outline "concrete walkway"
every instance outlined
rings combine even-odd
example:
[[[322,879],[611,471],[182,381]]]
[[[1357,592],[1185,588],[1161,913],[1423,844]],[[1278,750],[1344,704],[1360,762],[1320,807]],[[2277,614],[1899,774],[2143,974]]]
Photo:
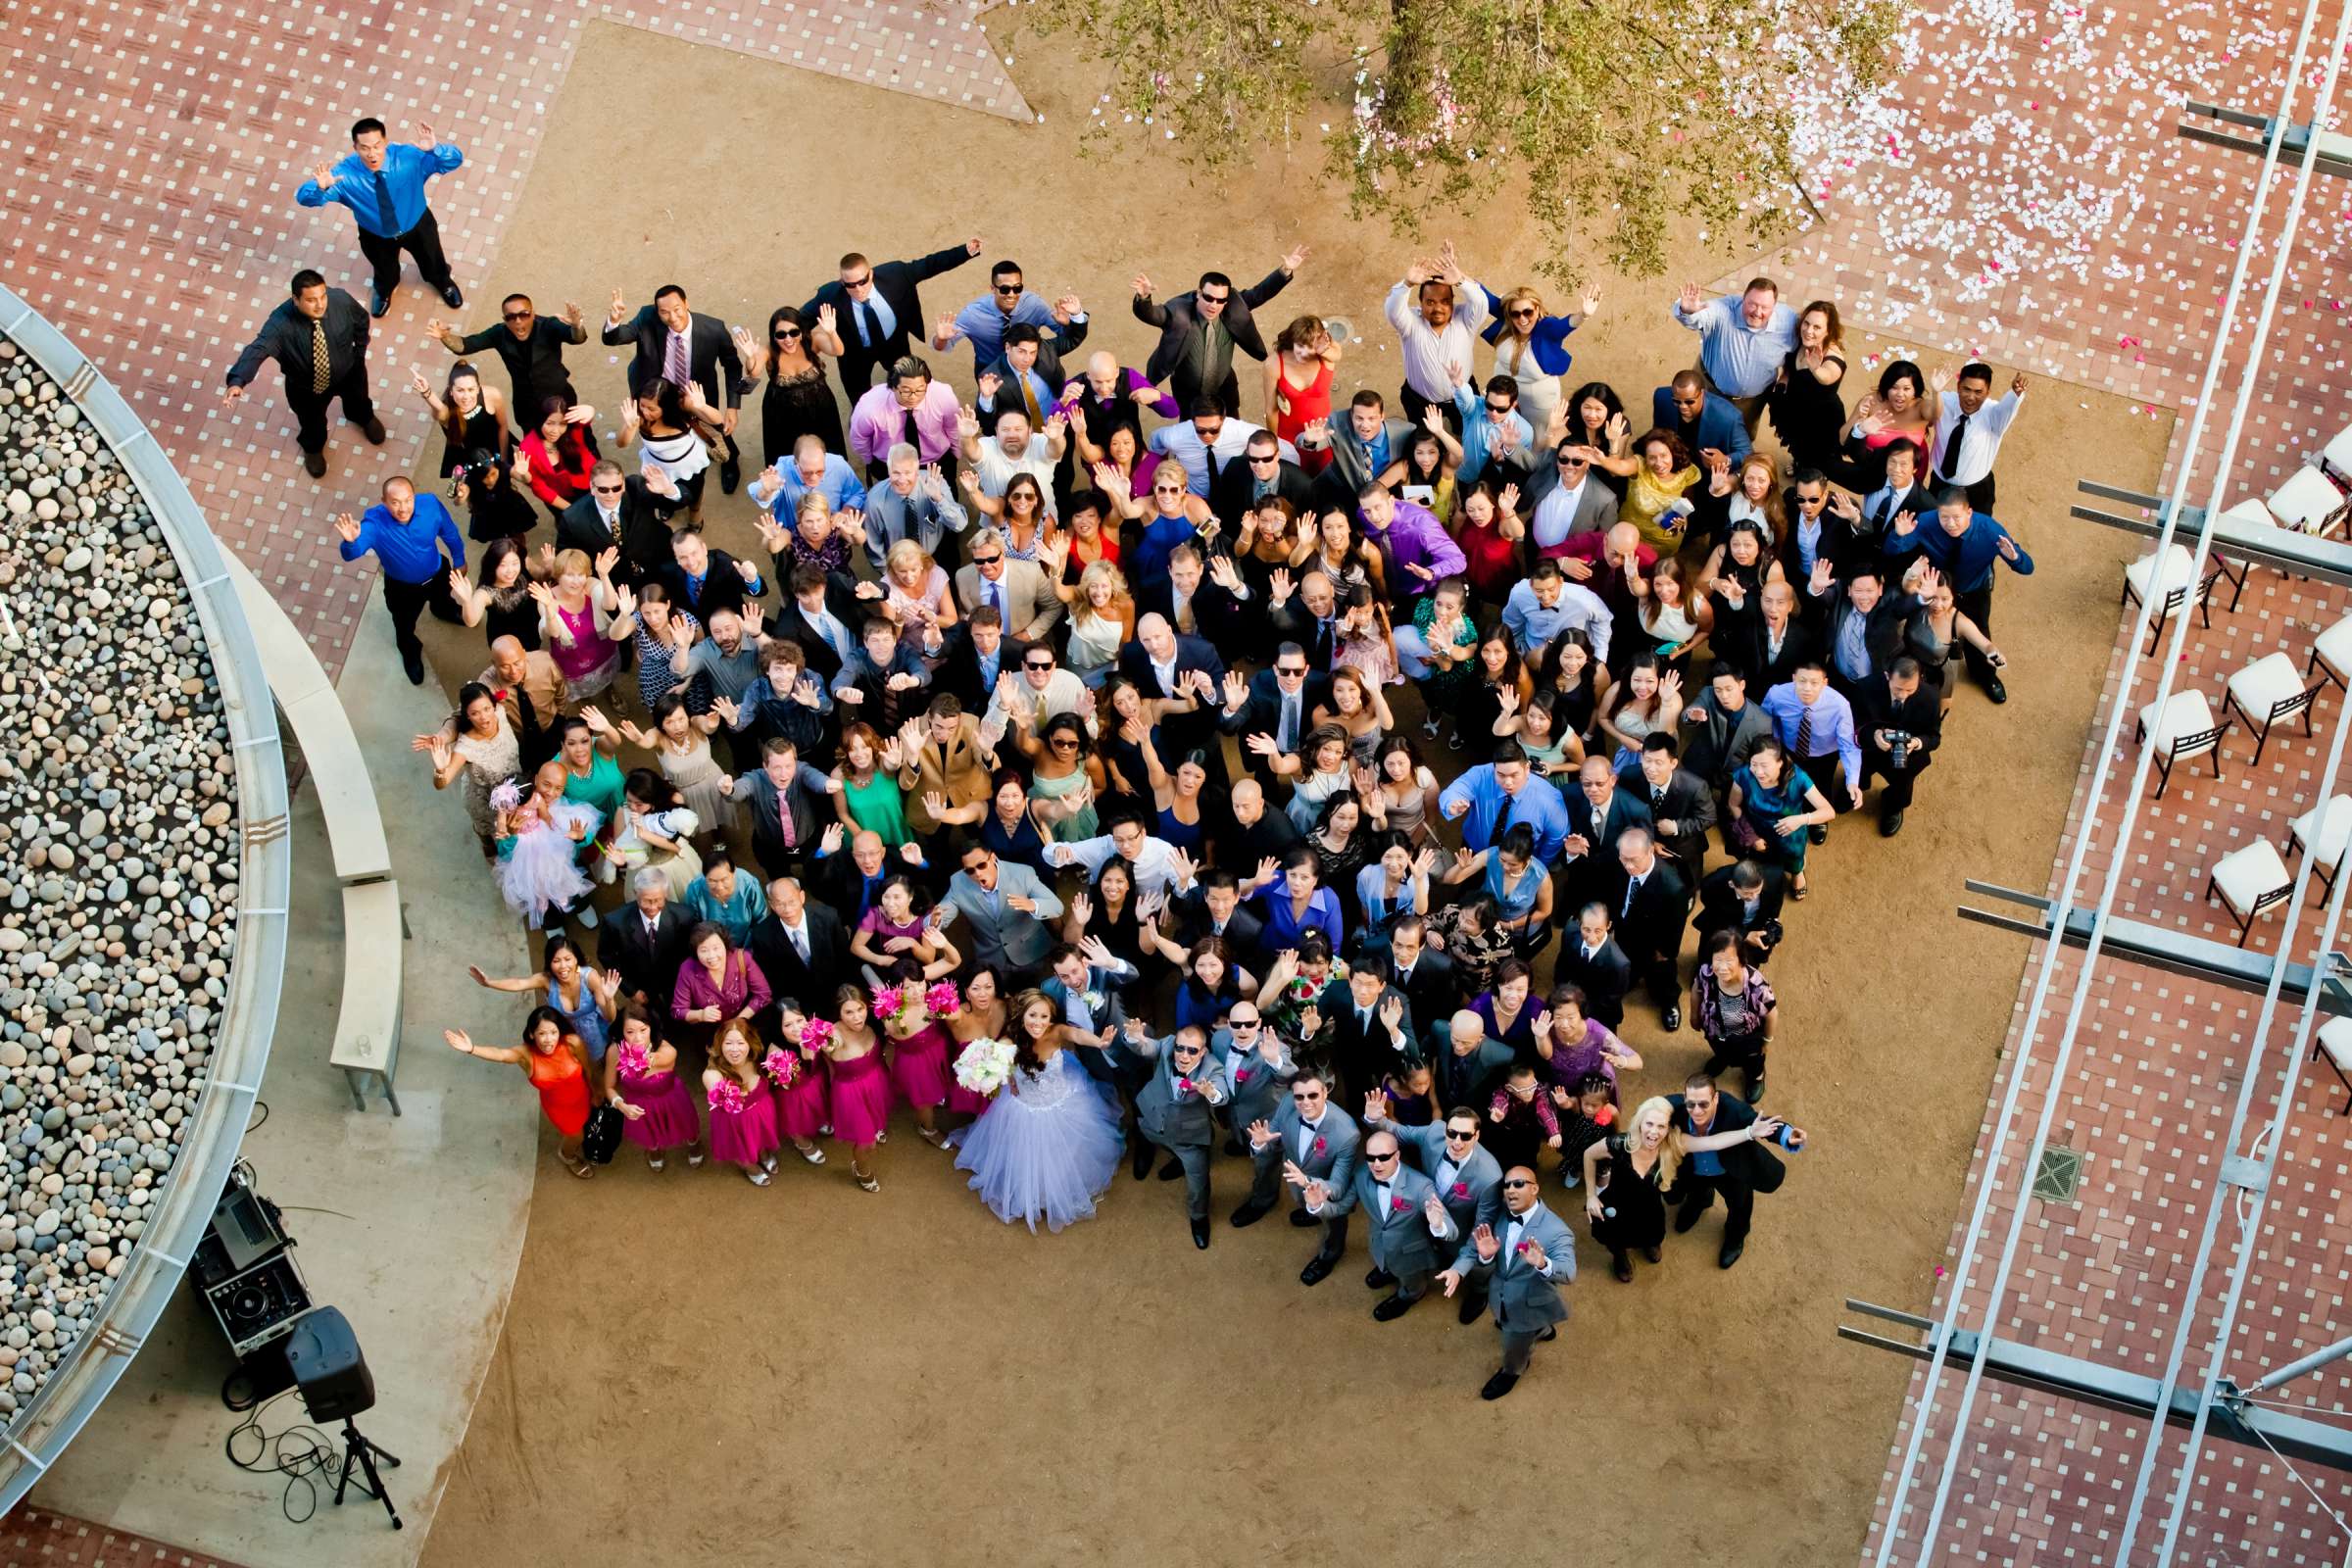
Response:
[[[437,687],[412,688],[400,672],[380,596],[371,595],[339,686],[374,780],[406,903],[408,981],[398,1086],[405,1116],[354,1112],[342,1077],[326,1064],[344,963],[341,907],[315,791],[294,798],[293,913],[278,1028],[262,1096],[270,1113],[244,1142],[261,1192],[282,1206],[314,1301],[340,1306],[357,1331],[374,1378],[379,1403],[359,1426],[405,1462],[386,1477],[408,1527],[396,1534],[372,1501],[335,1509],[323,1488],[317,1516],[296,1526],[281,1511],[284,1478],[237,1470],[223,1455],[222,1441],[239,1420],[217,1396],[232,1358],[206,1309],[184,1292],[63,1462],[32,1494],[38,1507],[207,1551],[253,1568],[405,1568],[416,1560],[490,1363],[520,1254],[538,1146],[539,1116],[516,1073],[457,1056],[440,1040],[451,1025],[505,1044],[520,1021],[516,1003],[466,982],[467,962],[514,974],[528,962],[521,928],[508,917],[478,858],[456,794],[438,795],[408,742],[447,716]],[[265,1411],[263,1428],[272,1434],[307,1418],[291,1393]],[[289,1506],[299,1516],[308,1503],[298,1483]]]

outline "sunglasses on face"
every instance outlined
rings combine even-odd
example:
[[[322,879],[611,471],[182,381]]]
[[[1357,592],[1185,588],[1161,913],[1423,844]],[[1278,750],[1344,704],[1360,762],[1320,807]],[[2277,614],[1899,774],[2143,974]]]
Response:
[[[1497,404],[1490,401],[1486,406],[1490,415],[1498,418],[1510,415],[1513,410],[1513,405],[1506,403]]]
[[[1500,1184],[1507,1189],[1529,1189],[1536,1186],[1536,1182],[1520,1179],[1509,1179]]]
[[[845,280],[844,286],[848,289],[857,290],[864,288],[870,285],[872,281],[871,273],[853,280]]]
[[[528,320],[533,318],[533,312],[529,310],[503,312],[503,319],[510,322],[516,321]]]
[[[1259,1020],[1255,1018],[1245,1019],[1234,1018],[1229,1020],[1230,1026],[1234,1031],[1252,1030],[1259,1026]]]
[[[1398,1156],[1395,1151],[1387,1152],[1367,1152],[1366,1159],[1371,1162],[1384,1163],[1396,1160]]]
[[[1016,297],[1024,292],[1024,284],[1015,283],[1010,285],[1001,284],[994,285],[994,291],[997,295],[1008,297]]]
[[[1531,307],[1521,307],[1512,309],[1508,314],[1512,319],[1532,319],[1537,316],[1537,312]]]
[[[1251,466],[1273,466],[1279,461],[1279,453],[1261,455],[1250,454],[1248,460]]]
[[[792,327],[781,327],[776,330],[774,336],[777,341],[783,341],[796,340],[802,336],[801,329]]]
[[[1588,465],[1589,460],[1580,456],[1573,456],[1563,455],[1556,459],[1557,466],[1564,467],[1580,467]]]
[[[1226,294],[1211,295],[1203,292],[1198,296],[1201,303],[1207,305],[1221,305],[1227,302],[1230,296]]]
[[[1465,1142],[1472,1141],[1476,1136],[1476,1129],[1458,1131],[1448,1128],[1444,1135],[1448,1142]]]
[[[602,495],[617,495],[625,492],[625,480],[624,483],[612,485],[598,484],[591,486],[595,493]]]
[[[1003,555],[995,555],[990,557],[980,558],[973,558],[975,565],[985,567],[1002,563],[1004,559]]]
[[[1042,662],[1025,662],[1023,667],[1027,670],[1033,672],[1051,672],[1054,667],[1054,662],[1049,661]]]

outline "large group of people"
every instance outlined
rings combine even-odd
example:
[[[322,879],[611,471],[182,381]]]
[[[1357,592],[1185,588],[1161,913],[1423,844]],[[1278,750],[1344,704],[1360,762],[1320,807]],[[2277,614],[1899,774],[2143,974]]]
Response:
[[[1878,833],[1900,831],[1967,671],[1994,704],[2005,701],[1991,610],[1997,578],[2034,563],[1991,512],[1998,451],[2027,388],[1972,361],[1952,374],[1894,360],[1855,398],[1836,304],[1788,302],[1768,277],[1719,299],[1686,286],[1664,310],[1697,336],[1696,364],[1629,389],[1571,374],[1573,333],[1603,302],[1476,282],[1451,248],[1404,267],[1384,307],[1403,350],[1401,386],[1356,386],[1324,317],[1267,315],[1307,265],[1300,247],[1246,288],[1214,270],[1172,298],[1139,274],[1124,334],[1001,259],[967,304],[935,295],[985,250],[979,238],[903,263],[843,255],[836,275],[754,331],[694,311],[682,285],[610,300],[603,341],[631,349],[610,453],[564,362],[586,318],[514,292],[480,331],[432,322],[447,376],[413,380],[442,435],[440,484],[395,478],[361,515],[334,514],[345,560],[374,554],[410,678],[422,682],[421,613],[482,629],[488,661],[417,750],[455,789],[507,903],[545,938],[534,973],[475,979],[532,1003],[518,1046],[451,1045],[524,1071],[578,1176],[591,1112],[609,1106],[653,1169],[716,1161],[766,1187],[790,1151],[873,1192],[898,1108],[1003,1218],[1054,1229],[1092,1214],[1120,1167],[1181,1184],[1192,1241],[1207,1248],[1218,1174],[1247,1191],[1230,1226],[1273,1215],[1315,1235],[1304,1285],[1338,1269],[1360,1213],[1382,1321],[1436,1294],[1500,1328],[1499,1397],[1563,1317],[1581,1222],[1621,1282],[1724,1202],[1715,1260],[1731,1269],[1803,1133],[1759,1109],[1782,1015],[1773,983],[1817,851],[1876,785]],[[331,398],[380,439],[367,396],[368,312],[310,270],[228,377],[232,396],[274,354],[315,473]],[[461,301],[417,192],[461,155],[445,142],[391,149],[373,119],[305,195],[354,208],[382,314],[404,244],[452,307]],[[703,532],[711,476],[759,510],[757,558],[731,556]],[[1661,1084],[1628,1037],[1632,1008],[1653,1041],[1693,1029],[1704,1064]],[[756,394],[764,467],[747,471],[740,410]]]

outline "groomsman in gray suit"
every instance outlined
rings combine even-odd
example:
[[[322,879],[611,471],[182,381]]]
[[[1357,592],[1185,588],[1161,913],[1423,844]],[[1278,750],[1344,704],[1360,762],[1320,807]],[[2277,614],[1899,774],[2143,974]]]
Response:
[[[1461,1236],[1428,1177],[1403,1164],[1397,1135],[1384,1130],[1373,1132],[1363,1140],[1363,1162],[1354,1175],[1354,1199],[1366,1217],[1373,1269],[1366,1277],[1367,1287],[1396,1286],[1394,1293],[1376,1304],[1372,1316],[1385,1323],[1402,1315],[1424,1295],[1440,1261],[1437,1241],[1459,1243]],[[1319,1216],[1329,1207],[1331,1195],[1325,1183],[1298,1175],[1306,1209]]]
[[[1037,975],[1054,942],[1046,922],[1062,917],[1063,902],[1028,865],[1003,860],[984,845],[973,843],[962,852],[959,869],[950,880],[945,899],[970,925],[973,962],[997,969],[1008,991],[1028,983]]]
[[[1574,1238],[1567,1226],[1539,1201],[1535,1170],[1517,1165],[1506,1170],[1502,1184],[1504,1213],[1502,1226],[1479,1225],[1447,1271],[1438,1276],[1447,1297],[1452,1297],[1467,1278],[1484,1280],[1501,1338],[1501,1367],[1482,1387],[1481,1397],[1492,1401],[1508,1394],[1528,1368],[1536,1343],[1556,1338],[1556,1324],[1568,1315],[1557,1287],[1575,1278]]]
[[[1227,1018],[1227,1028],[1219,1030],[1210,1042],[1227,1094],[1226,1116],[1235,1144],[1226,1152],[1240,1153],[1239,1137],[1253,1121],[1270,1121],[1282,1104],[1287,1092],[1285,1087],[1298,1073],[1288,1048],[1276,1031],[1265,1026],[1254,1001],[1236,1001]]]
[[[1213,1110],[1228,1099],[1220,1063],[1210,1058],[1205,1031],[1197,1025],[1186,1026],[1171,1037],[1151,1038],[1141,1019],[1128,1019],[1124,1028],[1129,1047],[1136,1054],[1154,1060],[1154,1068],[1135,1095],[1141,1136],[1172,1156],[1158,1174],[1164,1180],[1183,1174],[1192,1235],[1197,1249],[1206,1250],[1209,1240],[1209,1156],[1216,1131]]]
[[[1363,1121],[1368,1130],[1394,1133],[1421,1172],[1427,1175],[1461,1237],[1499,1221],[1503,1212],[1500,1167],[1493,1154],[1481,1146],[1482,1118],[1473,1106],[1457,1105],[1440,1122],[1417,1127],[1392,1122],[1387,1095],[1377,1091],[1366,1097]],[[1487,1305],[1485,1293],[1473,1281],[1461,1294],[1459,1320],[1464,1325],[1474,1322]]]
[[[1312,1213],[1301,1203],[1291,1213],[1291,1223],[1298,1228],[1321,1227],[1322,1244],[1299,1277],[1309,1287],[1328,1277],[1345,1250],[1360,1139],[1352,1118],[1330,1104],[1328,1082],[1309,1070],[1293,1079],[1290,1103],[1279,1108],[1272,1119],[1252,1122],[1246,1129],[1255,1167],[1251,1198],[1230,1217],[1237,1228],[1253,1224],[1274,1208],[1285,1176],[1323,1182],[1329,1196],[1322,1214]]]

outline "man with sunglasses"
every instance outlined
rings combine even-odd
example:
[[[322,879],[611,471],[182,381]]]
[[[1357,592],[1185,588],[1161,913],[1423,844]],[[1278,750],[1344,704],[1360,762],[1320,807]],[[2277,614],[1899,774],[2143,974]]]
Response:
[[[1330,706],[1330,676],[1310,669],[1307,654],[1299,644],[1286,641],[1277,648],[1272,666],[1245,679],[1239,671],[1228,671],[1222,684],[1223,708],[1216,725],[1223,734],[1245,736],[1271,735],[1279,755],[1295,755],[1312,727],[1316,708]],[[1249,772],[1270,791],[1277,777],[1269,757],[1244,746]]]
[[[1402,1145],[1448,1214],[1457,1238],[1499,1221],[1503,1212],[1502,1170],[1493,1154],[1482,1146],[1482,1116],[1473,1104],[1456,1104],[1441,1121],[1415,1127],[1394,1121],[1387,1094],[1376,1091],[1366,1097],[1363,1120],[1369,1133],[1396,1137]],[[1487,1302],[1479,1282],[1471,1281],[1461,1295],[1459,1322],[1473,1323]]]
[[[968,340],[973,351],[975,375],[1004,355],[1005,329],[1017,322],[1028,324],[1053,337],[1063,352],[1083,342],[1089,319],[1077,295],[1065,295],[1049,305],[1043,297],[1027,292],[1020,265],[1007,259],[992,267],[990,292],[966,304],[957,314],[938,319],[930,346],[944,352],[959,339]]]
[[[1677,434],[1704,466],[1716,453],[1733,465],[1742,462],[1752,449],[1752,440],[1739,411],[1727,400],[1709,392],[1704,375],[1696,369],[1684,369],[1653,393],[1653,426]]]
[[[1222,1113],[1229,1132],[1223,1152],[1232,1155],[1246,1152],[1240,1136],[1255,1121],[1270,1121],[1284,1103],[1298,1069],[1279,1032],[1265,1023],[1254,1001],[1244,1000],[1234,1003],[1224,1027],[1216,1031],[1209,1044],[1226,1096]],[[1231,873],[1221,873],[1230,887]]]
[[[977,234],[961,244],[915,259],[873,264],[861,253],[852,252],[840,258],[837,279],[821,285],[799,313],[805,321],[816,321],[820,310],[830,305],[838,322],[842,349],[837,366],[845,392],[854,405],[868,391],[876,368],[887,368],[911,353],[912,337],[926,319],[917,285],[968,263],[980,254],[983,241]]]
[[[1133,316],[1162,332],[1147,364],[1146,374],[1154,383],[1166,382],[1180,407],[1190,408],[1200,397],[1212,398],[1228,416],[1240,412],[1238,382],[1232,366],[1236,349],[1262,363],[1268,350],[1251,313],[1271,301],[1291,281],[1308,251],[1300,244],[1282,257],[1276,269],[1250,289],[1237,291],[1228,274],[1214,270],[1201,273],[1195,290],[1155,304],[1152,279],[1140,273],[1134,280]]]
[[[1372,1314],[1377,1321],[1392,1321],[1405,1313],[1424,1296],[1442,1258],[1437,1243],[1459,1243],[1461,1235],[1429,1177],[1403,1163],[1398,1138],[1392,1131],[1374,1131],[1363,1140],[1363,1162],[1354,1172],[1353,1202],[1366,1216],[1369,1246],[1374,1265],[1365,1282],[1370,1289],[1393,1285],[1394,1293],[1376,1304]],[[1334,1202],[1330,1184],[1298,1174],[1290,1177],[1300,1189],[1306,1212],[1320,1217]]]
[[[1298,513],[1309,509],[1315,482],[1296,459],[1283,456],[1282,443],[1272,431],[1257,427],[1245,438],[1241,462],[1227,462],[1217,468],[1211,481],[1208,497],[1212,512],[1230,528],[1237,528],[1244,517],[1271,499],[1287,500]]]
[[[727,324],[718,318],[692,311],[682,286],[666,282],[656,291],[653,302],[629,317],[621,289],[613,290],[601,337],[608,346],[633,345],[635,352],[626,373],[632,398],[657,377],[683,388],[691,381],[712,408],[720,411],[723,457],[719,470],[722,491],[732,496],[740,482],[740,449],[735,437],[742,392],[748,384],[741,358]]]
[[[1009,560],[1004,534],[989,527],[972,544],[966,564],[956,572],[955,587],[959,608],[967,615],[984,605],[997,610],[1006,635],[1028,643],[1043,641],[1061,620],[1065,608],[1036,562]]]
[[[1574,1234],[1539,1200],[1535,1170],[1517,1165],[1505,1171],[1501,1184],[1503,1210],[1499,1223],[1479,1224],[1465,1241],[1451,1267],[1437,1277],[1449,1298],[1466,1283],[1484,1284],[1501,1339],[1501,1366],[1481,1389],[1481,1397],[1492,1401],[1508,1395],[1528,1369],[1536,1343],[1556,1338],[1556,1325],[1568,1315],[1557,1287],[1575,1280]]]
[[[1209,1157],[1216,1131],[1214,1110],[1225,1103],[1229,1096],[1220,1063],[1211,1057],[1205,1031],[1196,1024],[1183,1027],[1172,1036],[1152,1038],[1141,1019],[1128,1019],[1124,1025],[1128,1050],[1152,1062],[1151,1074],[1136,1091],[1137,1124],[1142,1137],[1167,1153],[1168,1159],[1158,1173],[1162,1180],[1185,1178],[1188,1218],[1196,1249],[1205,1250],[1209,1244]]]
[[[1463,455],[1455,475],[1457,488],[1475,484],[1493,466],[1497,485],[1517,482],[1528,472],[1535,434],[1527,419],[1518,412],[1519,386],[1514,377],[1499,374],[1490,377],[1481,389],[1472,385],[1466,363],[1448,367],[1453,378],[1452,406],[1459,419],[1459,441]]]
[[[564,346],[586,343],[585,315],[575,303],[565,302],[561,318],[537,316],[530,297],[520,293],[508,295],[501,305],[501,322],[462,336],[454,325],[428,319],[423,335],[459,358],[488,349],[497,354],[509,372],[514,395],[510,406],[514,419],[525,428],[537,421],[545,400],[558,397],[569,404],[577,401],[563,354]]]
[[[1594,473],[1593,449],[1573,439],[1563,439],[1553,448],[1550,462],[1533,466],[1521,487],[1517,511],[1528,520],[1531,540],[1539,556],[1556,559],[1571,558],[1571,539],[1600,535],[1613,523],[1620,506],[1614,492]]]
[[[617,463],[604,459],[594,466],[587,493],[567,506],[557,521],[557,549],[578,550],[593,560],[608,548],[618,548],[622,558],[612,576],[616,584],[635,589],[672,564],[670,519],[679,505],[673,482],[658,467],[642,475],[625,473]]]
[[[1254,1167],[1251,1196],[1230,1218],[1235,1227],[1249,1227],[1273,1209],[1285,1181],[1301,1195],[1290,1217],[1295,1228],[1321,1228],[1321,1246],[1299,1274],[1302,1285],[1313,1286],[1328,1277],[1345,1251],[1350,1212],[1355,1202],[1354,1175],[1359,1161],[1360,1137],[1352,1117],[1331,1104],[1329,1083],[1313,1071],[1303,1071],[1292,1082],[1290,1103],[1279,1107],[1272,1118],[1249,1122],[1246,1132]],[[1323,1201],[1310,1211],[1303,1191],[1310,1182],[1322,1184]]]

